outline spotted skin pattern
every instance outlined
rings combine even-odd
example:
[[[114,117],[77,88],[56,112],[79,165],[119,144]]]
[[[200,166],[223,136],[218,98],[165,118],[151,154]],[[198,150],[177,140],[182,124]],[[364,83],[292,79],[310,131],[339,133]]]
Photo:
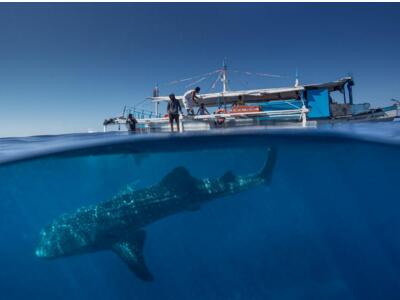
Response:
[[[235,176],[231,171],[219,178],[213,179],[195,179],[184,167],[177,167],[165,176],[159,183],[144,189],[136,190],[128,187],[123,190],[111,200],[94,205],[80,208],[73,213],[61,215],[41,230],[39,243],[36,249],[36,257],[49,259],[104,250],[111,250],[121,257],[128,266],[141,280],[150,281],[154,279],[146,266],[142,252],[146,234],[143,229],[148,225],[165,217],[182,212],[198,210],[203,204],[215,199],[239,193],[260,185],[269,184],[271,179],[276,159],[276,150],[271,148],[268,151],[268,158],[264,167],[259,173],[245,176]]]

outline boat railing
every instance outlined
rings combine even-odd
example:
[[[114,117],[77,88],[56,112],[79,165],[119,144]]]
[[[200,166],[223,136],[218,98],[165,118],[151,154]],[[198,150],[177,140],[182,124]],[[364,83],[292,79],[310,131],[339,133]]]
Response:
[[[122,117],[126,119],[129,114],[132,114],[136,119],[141,120],[157,119],[164,118],[164,114],[154,112],[154,111],[139,108],[136,106],[124,106],[123,111]],[[291,103],[291,101],[280,101],[280,103],[284,103],[290,106],[292,109],[268,110],[264,110],[259,112],[253,113],[246,112],[241,115],[258,115],[256,114],[265,115],[275,116],[277,117],[287,115],[293,115],[297,113],[300,115],[303,111],[304,106],[302,107],[295,104]],[[204,117],[205,119],[212,118],[212,116],[228,117],[229,116],[238,116],[242,114],[233,112],[229,113],[227,111],[226,115],[217,114],[213,114],[208,117]],[[198,119],[203,119],[202,115],[195,118]]]
[[[296,120],[302,122],[303,127],[306,127],[308,110],[304,105],[303,107],[290,109],[280,110],[257,111],[253,112],[224,112],[205,115],[183,116],[180,118],[180,122],[187,122],[196,121],[211,122],[220,121],[221,118],[228,120],[236,120],[248,118],[255,118],[259,117],[269,119]],[[169,120],[167,116],[144,110],[138,110],[133,107],[124,107],[123,118],[118,118],[114,119],[111,125],[117,125],[119,126],[126,123],[126,118],[130,113],[134,114],[138,121],[138,124],[144,128],[150,128],[154,125],[159,124],[163,124]],[[107,131],[107,124],[105,124],[104,131]]]
[[[183,119],[194,120],[206,120],[222,118],[238,118],[253,117],[262,116],[272,118],[282,118],[287,117],[296,118],[302,120],[305,116],[308,111],[309,110],[303,107],[295,109],[275,110],[254,112],[235,112],[217,113],[204,115],[184,116]],[[152,118],[144,118],[137,120],[141,123],[154,122],[166,120],[168,119],[168,117],[162,116],[157,117],[153,116]]]
[[[160,118],[163,116],[162,115],[158,113],[158,114],[153,111],[138,108],[134,106],[124,106],[123,113],[123,117],[126,118],[127,118],[128,115],[131,114],[137,119],[145,119]]]

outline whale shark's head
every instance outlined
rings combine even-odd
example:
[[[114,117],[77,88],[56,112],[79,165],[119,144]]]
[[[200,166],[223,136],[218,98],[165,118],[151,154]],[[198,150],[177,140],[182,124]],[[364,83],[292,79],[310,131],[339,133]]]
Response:
[[[77,233],[71,225],[64,223],[57,222],[53,222],[42,229],[40,233],[40,237],[38,245],[36,248],[35,253],[37,257],[42,258],[48,259],[71,255],[75,254],[87,244],[80,234]]]

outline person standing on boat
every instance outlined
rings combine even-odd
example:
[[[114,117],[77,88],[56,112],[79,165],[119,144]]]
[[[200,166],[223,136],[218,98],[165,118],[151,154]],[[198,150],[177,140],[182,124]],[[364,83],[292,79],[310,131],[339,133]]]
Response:
[[[241,106],[246,105],[242,95],[239,95],[238,97],[238,101],[236,102],[237,104],[237,106]]]
[[[136,132],[136,125],[138,122],[135,117],[134,117],[132,113],[130,113],[127,118],[126,122],[127,126],[129,132]]]
[[[177,125],[177,129],[178,133],[180,131],[179,118],[180,117],[179,112],[183,115],[182,110],[180,103],[176,98],[174,94],[170,94],[169,97],[170,99],[167,106],[167,111],[168,113],[171,130],[172,133],[173,131],[173,122],[175,121]]]
[[[193,105],[198,105],[198,101],[202,100],[201,99],[198,95],[200,91],[200,87],[196,87],[194,90],[190,90],[186,92],[183,96],[183,103],[187,112],[188,115],[194,115]]]

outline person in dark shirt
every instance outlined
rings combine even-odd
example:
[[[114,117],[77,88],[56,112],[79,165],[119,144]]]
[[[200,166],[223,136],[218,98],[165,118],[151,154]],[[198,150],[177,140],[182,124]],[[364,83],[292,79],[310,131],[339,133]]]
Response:
[[[241,106],[246,104],[245,103],[244,99],[242,95],[239,95],[238,97],[238,101],[236,102],[237,106]]]
[[[209,115],[209,113],[204,103],[201,103],[199,108],[197,112],[197,115]]]
[[[126,122],[127,126],[129,132],[136,132],[136,124],[138,123],[135,117],[130,113],[127,118]]]
[[[179,118],[179,111],[182,115],[182,109],[180,103],[176,98],[174,94],[170,94],[169,96],[170,100],[168,103],[167,108],[168,115],[171,128],[171,132],[173,132],[173,122],[175,121],[177,125],[177,129],[178,133],[180,131]]]

